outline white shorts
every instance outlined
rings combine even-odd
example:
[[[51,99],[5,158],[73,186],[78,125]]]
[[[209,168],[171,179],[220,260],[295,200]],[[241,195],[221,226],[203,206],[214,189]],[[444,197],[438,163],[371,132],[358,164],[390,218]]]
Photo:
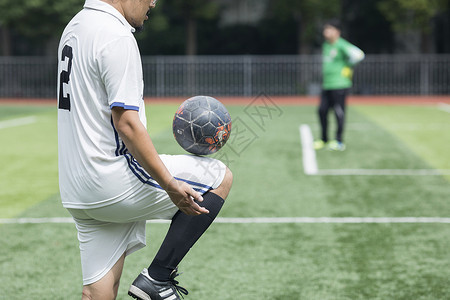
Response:
[[[83,280],[84,285],[92,284],[105,276],[123,254],[128,255],[144,247],[146,242],[145,233],[146,220],[157,219],[163,219],[170,220],[178,210],[165,191],[158,186],[142,183],[133,192],[133,196],[108,206],[91,209],[77,209],[67,208],[74,218],[78,234],[80,248]],[[159,155],[170,172],[176,179],[185,181],[202,194],[212,189],[216,189],[221,183],[225,175],[226,167],[222,162],[211,158],[188,155]]]

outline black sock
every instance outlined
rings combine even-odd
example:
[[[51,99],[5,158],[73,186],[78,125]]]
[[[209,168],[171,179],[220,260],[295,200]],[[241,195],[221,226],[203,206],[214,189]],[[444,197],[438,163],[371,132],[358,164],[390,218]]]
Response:
[[[203,202],[199,204],[209,210],[209,213],[197,216],[189,216],[179,211],[175,214],[173,218],[167,234],[157,254],[148,269],[150,275],[153,279],[161,281],[167,281],[171,273],[178,265],[190,249],[215,219],[224,203],[224,199],[213,193],[208,192],[203,195]]]

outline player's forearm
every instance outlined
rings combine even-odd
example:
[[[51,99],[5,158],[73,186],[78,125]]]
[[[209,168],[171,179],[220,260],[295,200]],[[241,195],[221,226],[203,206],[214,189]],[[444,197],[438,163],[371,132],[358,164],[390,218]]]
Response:
[[[121,136],[130,152],[141,165],[163,188],[167,190],[168,184],[174,179],[161,160],[152,142],[150,137],[143,126],[144,131],[140,130],[133,133],[133,139],[123,134]]]
[[[173,178],[161,160],[156,150],[148,133],[145,128],[137,117],[137,113],[133,115],[134,112],[128,111],[118,113],[120,114],[113,114],[113,120],[120,137],[121,137],[127,147],[128,150],[139,163],[166,191]]]

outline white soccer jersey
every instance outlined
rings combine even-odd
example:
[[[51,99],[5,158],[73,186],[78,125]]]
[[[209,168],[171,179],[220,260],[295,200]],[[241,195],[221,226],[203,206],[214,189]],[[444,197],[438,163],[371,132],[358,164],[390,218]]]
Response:
[[[107,3],[97,0],[87,0],[83,9],[72,19],[63,32],[58,51],[58,127],[59,177],[62,202],[65,207],[82,209],[99,207],[111,204],[121,200],[139,183],[129,166],[136,163],[132,157],[125,155],[125,146],[113,126],[111,114],[111,107],[118,106],[139,111],[141,121],[146,127],[146,121],[143,97],[143,80],[141,59],[137,44],[133,35],[134,29],[116,9]]]

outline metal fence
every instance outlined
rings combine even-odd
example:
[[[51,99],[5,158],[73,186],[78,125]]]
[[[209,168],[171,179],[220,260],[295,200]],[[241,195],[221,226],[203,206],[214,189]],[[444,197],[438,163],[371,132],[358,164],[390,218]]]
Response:
[[[145,85],[144,95],[148,97],[183,96],[202,94],[218,96],[253,96],[262,93],[270,95],[315,95],[320,92],[321,74],[321,57],[317,55],[255,56],[162,56],[142,57]],[[367,55],[365,60],[355,69],[353,94],[382,95],[450,95],[450,55]],[[47,57],[0,57],[0,97],[45,98],[53,98],[56,94],[56,59]]]

